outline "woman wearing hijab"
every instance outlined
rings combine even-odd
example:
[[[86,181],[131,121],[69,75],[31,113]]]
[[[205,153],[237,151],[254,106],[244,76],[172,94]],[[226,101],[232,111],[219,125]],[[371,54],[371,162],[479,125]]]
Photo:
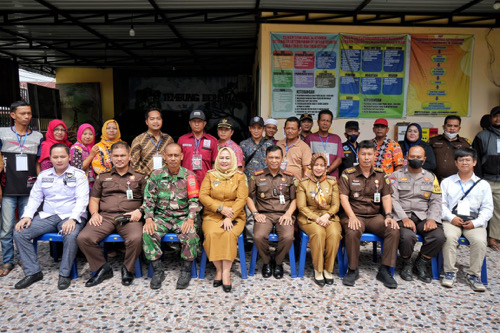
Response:
[[[95,179],[95,172],[90,166],[94,158],[99,151],[97,147],[93,150],[95,139],[95,130],[93,126],[87,123],[83,123],[79,128],[77,132],[77,142],[71,146],[70,151],[70,164],[75,167],[80,169],[86,172],[89,182],[91,189]]]
[[[49,122],[47,131],[46,136],[46,140],[42,142],[41,147],[41,153],[39,161],[41,167],[41,171],[51,168],[53,166],[50,160],[50,149],[54,144],[58,143],[62,143],[71,148],[72,143],[67,140],[67,127],[63,121],[58,119],[56,119]]]
[[[429,171],[433,171],[436,167],[436,160],[434,152],[431,146],[427,143],[422,140],[422,130],[421,126],[417,123],[411,123],[407,128],[404,140],[398,142],[402,149],[404,158],[404,167],[407,163],[407,157],[409,149],[414,146],[419,145],[423,147],[425,151],[426,159],[423,168]]]
[[[98,175],[101,173],[106,172],[111,170],[113,166],[110,158],[111,150],[111,146],[115,143],[121,140],[121,135],[118,124],[114,119],[105,122],[102,129],[101,141],[92,148],[98,150],[98,151],[93,160],[92,165],[94,172]]]
[[[225,292],[230,292],[232,287],[230,272],[232,264],[237,254],[237,242],[239,235],[243,232],[246,220],[245,210],[244,209],[248,195],[248,189],[246,177],[238,168],[235,154],[229,147],[225,147],[220,150],[216,159],[214,169],[207,173],[201,185],[199,198],[204,207],[202,228],[205,236],[205,240],[203,245],[208,258],[216,266],[216,274],[213,284],[214,288],[222,285]]]
[[[298,221],[300,227],[310,238],[309,242],[313,261],[314,271],[314,282],[320,286],[327,284],[333,284],[333,275],[334,263],[341,238],[342,229],[337,214],[340,206],[338,185],[335,178],[326,175],[327,163],[326,155],[319,153],[313,155],[310,166],[311,172],[306,174],[306,178],[300,182],[297,191],[297,206],[299,210]]]

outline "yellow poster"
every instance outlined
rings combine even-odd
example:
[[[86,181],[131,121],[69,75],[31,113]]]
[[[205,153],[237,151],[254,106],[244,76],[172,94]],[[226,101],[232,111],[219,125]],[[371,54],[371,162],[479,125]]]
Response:
[[[470,92],[472,57],[474,39],[473,35],[411,35],[411,55],[410,78],[407,101],[407,116],[444,116],[449,115],[468,116],[470,111]]]

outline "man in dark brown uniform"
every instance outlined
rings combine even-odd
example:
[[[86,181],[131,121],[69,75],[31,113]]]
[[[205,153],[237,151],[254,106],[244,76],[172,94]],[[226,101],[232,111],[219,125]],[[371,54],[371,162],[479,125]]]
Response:
[[[471,146],[471,143],[469,139],[459,136],[458,134],[461,127],[461,117],[454,115],[450,115],[445,118],[443,127],[444,133],[433,137],[429,139],[429,143],[432,147],[436,157],[436,169],[434,172],[438,179],[440,181],[450,176],[458,173],[458,170],[455,164],[455,150],[461,148],[467,148]]]
[[[86,282],[85,287],[91,287],[97,285],[113,276],[113,270],[104,258],[99,246],[99,242],[116,230],[125,241],[125,254],[124,263],[121,270],[122,276],[122,284],[126,286],[130,285],[134,278],[134,263],[142,251],[142,243],[143,225],[140,221],[143,214],[142,205],[146,181],[144,176],[129,167],[130,155],[130,148],[127,143],[119,141],[111,146],[111,157],[114,167],[111,171],[102,173],[97,177],[91,192],[89,204],[89,210],[91,217],[87,225],[80,233],[77,239],[78,245],[87,258],[91,271],[96,273]],[[122,215],[130,219],[121,223],[115,221],[115,217]]]
[[[272,146],[266,149],[266,160],[268,167],[262,170],[256,171],[249,181],[249,196],[247,200],[248,207],[255,219],[254,230],[254,242],[264,263],[262,270],[262,274],[265,279],[273,275],[277,279],[283,278],[283,267],[282,263],[285,256],[289,251],[294,239],[294,225],[295,217],[293,214],[296,208],[296,182],[292,172],[281,170],[280,165],[283,160],[283,153],[280,147],[276,146]],[[272,269],[268,238],[273,228],[275,226],[278,237],[278,246],[276,252],[274,270]]]
[[[384,286],[392,289],[397,288],[397,283],[391,275],[389,267],[395,267],[396,261],[396,253],[399,243],[399,227],[397,223],[392,217],[392,189],[389,181],[383,169],[372,167],[375,159],[376,146],[373,142],[366,140],[359,143],[359,165],[345,170],[339,180],[339,187],[340,199],[344,212],[339,218],[345,234],[344,238],[349,264],[348,271],[343,279],[343,285],[352,286],[359,277],[358,265],[360,249],[360,237],[366,231],[372,233],[384,239],[384,245],[382,257],[382,262],[377,275],[377,280],[383,282]]]

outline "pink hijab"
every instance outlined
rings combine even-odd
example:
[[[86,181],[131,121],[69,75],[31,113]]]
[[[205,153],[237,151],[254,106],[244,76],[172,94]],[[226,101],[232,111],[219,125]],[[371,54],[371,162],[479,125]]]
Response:
[[[67,140],[67,127],[63,121],[58,119],[56,119],[49,122],[45,141],[42,142],[41,147],[41,154],[39,160],[41,162],[50,157],[50,149],[54,144],[59,143],[63,143],[69,147],[73,144]],[[54,136],[54,130],[58,125],[62,125],[66,131],[65,135],[63,140],[56,140]]]
[[[77,142],[74,144],[80,146],[80,147],[88,152],[90,152],[90,151],[94,145],[95,141],[95,130],[93,126],[87,123],[83,123],[85,124],[80,125],[77,132]],[[83,133],[86,129],[90,129],[92,132],[94,137],[92,142],[88,145],[85,145],[82,141],[82,137]]]

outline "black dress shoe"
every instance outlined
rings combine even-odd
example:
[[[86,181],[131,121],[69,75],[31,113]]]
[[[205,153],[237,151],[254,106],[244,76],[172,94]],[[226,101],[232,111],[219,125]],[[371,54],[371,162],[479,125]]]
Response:
[[[384,284],[384,286],[390,289],[396,289],[397,287],[397,283],[395,279],[392,276],[390,272],[390,268],[387,266],[383,265],[379,267],[379,270],[376,276],[376,279]]]
[[[350,286],[354,286],[355,282],[359,277],[359,270],[357,267],[355,270],[349,269],[345,276],[343,278],[343,282],[342,280],[343,285]]]
[[[214,280],[213,283],[213,287],[214,287],[216,288],[221,286],[222,284],[222,280]]]
[[[262,271],[262,275],[264,278],[268,278],[271,277],[272,273],[271,265],[269,264],[263,264]]]
[[[283,265],[281,264],[282,265],[277,265],[275,266],[273,274],[276,279],[280,279],[283,278]]]
[[[60,290],[64,290],[68,288],[71,284],[71,279],[70,277],[66,277],[59,275],[58,285],[58,289]]]
[[[323,287],[325,284],[325,279],[318,280],[314,275],[313,278],[313,279],[316,284],[321,287]]]
[[[230,285],[222,285],[224,292],[228,293],[231,292],[232,288],[232,287],[231,283]]]
[[[90,278],[85,284],[86,287],[92,287],[97,285],[103,282],[104,280],[109,279],[113,277],[113,272],[111,268],[108,263],[106,263],[100,268],[98,270],[93,277]]]
[[[126,286],[130,286],[132,283],[134,279],[134,274],[128,271],[125,266],[122,266],[121,271],[122,285]]]
[[[41,271],[32,275],[26,276],[15,285],[15,289],[22,289],[26,288],[30,286],[34,283],[39,281],[43,279],[43,274]]]

